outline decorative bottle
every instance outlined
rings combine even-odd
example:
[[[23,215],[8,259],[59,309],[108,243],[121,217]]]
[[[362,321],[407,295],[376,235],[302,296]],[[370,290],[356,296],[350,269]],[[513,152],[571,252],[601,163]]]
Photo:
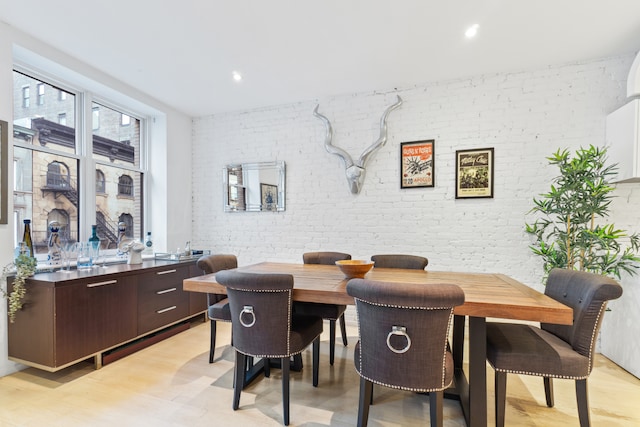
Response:
[[[48,251],[48,255],[47,259],[49,264],[54,265],[60,264],[62,256],[61,255],[61,244],[59,234],[60,224],[56,221],[51,221],[49,224],[49,228]]]
[[[154,251],[153,250],[153,243],[152,239],[151,232],[147,232],[147,234],[145,240],[145,248],[143,252],[145,254],[149,255],[153,255]]]
[[[98,250],[100,246],[100,239],[97,234],[97,225],[92,225],[92,234],[90,238],[88,239],[89,243],[91,243],[94,250]]]
[[[23,241],[27,247],[28,249],[28,255],[33,258],[34,256],[33,244],[32,242],[30,225],[31,221],[30,219],[24,219],[24,228]]]
[[[117,251],[117,255],[120,256],[125,256],[126,252],[121,250],[121,244],[127,240],[126,233],[126,223],[124,222],[119,222],[118,225],[118,230]]]

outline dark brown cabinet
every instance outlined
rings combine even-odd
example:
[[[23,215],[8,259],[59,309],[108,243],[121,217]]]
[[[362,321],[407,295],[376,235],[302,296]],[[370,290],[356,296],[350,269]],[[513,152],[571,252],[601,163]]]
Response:
[[[182,291],[182,281],[186,278],[201,275],[193,261],[177,262],[146,261],[141,265],[116,264],[100,270],[46,273],[38,273],[27,281],[27,294],[23,308],[16,315],[15,322],[8,325],[8,355],[11,360],[50,371],[55,371],[88,358],[95,357],[97,366],[101,365],[102,353],[189,319],[206,311],[206,295]]]

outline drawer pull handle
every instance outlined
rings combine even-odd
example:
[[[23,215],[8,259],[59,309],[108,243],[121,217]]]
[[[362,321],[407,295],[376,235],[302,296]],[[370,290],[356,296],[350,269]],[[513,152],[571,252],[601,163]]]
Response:
[[[161,295],[166,293],[173,292],[177,290],[177,288],[173,287],[175,288],[171,288],[159,291],[156,292],[157,295]]]
[[[90,288],[108,285],[117,283],[117,280],[110,280],[108,281],[98,282],[85,285],[88,287],[86,288]]]
[[[176,306],[172,306],[170,307],[156,311],[157,314],[161,314],[175,309],[178,307]]]
[[[175,269],[171,269],[173,270],[168,270],[160,272],[155,273],[158,275],[162,275],[167,274],[174,273],[178,270]]]

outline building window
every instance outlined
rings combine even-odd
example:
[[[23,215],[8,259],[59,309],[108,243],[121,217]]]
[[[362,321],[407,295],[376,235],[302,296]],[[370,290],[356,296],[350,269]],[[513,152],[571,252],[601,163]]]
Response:
[[[99,169],[97,169],[96,172],[96,193],[99,194],[104,194],[105,192],[105,176],[103,172]]]
[[[131,117],[125,114],[121,114],[121,126],[129,126],[131,123]]]
[[[22,107],[25,108],[29,108],[30,106],[30,88],[29,86],[26,86],[22,87]]]
[[[100,223],[99,234],[107,240],[102,247],[115,249],[117,238],[117,224],[122,214],[128,215],[129,235],[142,239],[144,227],[142,215],[144,211],[142,196],[145,170],[141,167],[145,154],[142,149],[144,119],[107,103],[95,104],[93,94],[69,85],[61,87],[48,82],[54,79],[15,67],[13,74],[14,82],[14,105],[28,105],[28,108],[14,108],[13,127],[15,189],[13,193],[14,218],[18,218],[14,232],[15,246],[22,235],[22,218],[32,218],[32,236],[36,256],[45,257],[47,252],[48,223],[55,210],[59,211],[57,217],[66,214],[65,241],[85,241],[89,236],[92,224]],[[38,108],[29,101],[29,87],[36,87],[40,92],[40,84],[46,94],[57,94],[58,99],[54,108]],[[76,105],[91,103],[93,114],[88,117],[76,114]],[[93,164],[96,170],[94,174],[79,174],[80,170]],[[90,200],[83,196],[95,192],[79,191],[93,188],[100,197]],[[130,125],[124,128],[120,125],[123,113],[130,117]],[[93,126],[98,127],[89,136],[75,128],[87,129]],[[124,137],[129,143],[120,143]]]
[[[37,85],[37,104],[40,105],[44,105],[45,87],[45,85],[41,83]]]
[[[129,197],[133,196],[133,180],[130,176],[126,175],[122,175],[119,179],[118,184],[118,195]]]

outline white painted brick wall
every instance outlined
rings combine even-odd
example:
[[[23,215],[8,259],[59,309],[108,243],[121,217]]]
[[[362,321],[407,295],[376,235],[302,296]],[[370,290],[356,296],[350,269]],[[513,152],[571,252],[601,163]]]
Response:
[[[429,257],[429,269],[504,273],[542,291],[540,260],[532,255],[524,226],[534,196],[547,191],[556,172],[545,158],[561,147],[571,150],[592,144],[604,146],[606,115],[625,103],[626,81],[633,57],[624,56],[583,63],[551,67],[543,69],[436,82],[397,91],[405,103],[388,117],[388,141],[369,162],[362,192],[356,196],[349,193],[340,159],[324,151],[324,124],[311,114],[317,102],[321,113],[328,117],[334,129],[334,144],[348,151],[355,158],[378,137],[381,113],[395,101],[396,91],[348,94],[292,104],[218,115],[195,120],[193,130],[193,246],[237,255],[241,265],[263,261],[301,262],[304,251],[333,250],[351,253],[354,258],[367,259],[375,253],[408,253]],[[223,213],[222,167],[228,163],[267,161],[284,160],[287,166],[285,213]],[[455,200],[455,150],[484,147],[495,147],[495,186],[493,199]],[[435,188],[400,189],[399,166],[399,143],[424,139],[435,139]],[[637,231],[637,212],[640,205],[640,191],[616,203],[616,209],[626,213],[622,226]]]

